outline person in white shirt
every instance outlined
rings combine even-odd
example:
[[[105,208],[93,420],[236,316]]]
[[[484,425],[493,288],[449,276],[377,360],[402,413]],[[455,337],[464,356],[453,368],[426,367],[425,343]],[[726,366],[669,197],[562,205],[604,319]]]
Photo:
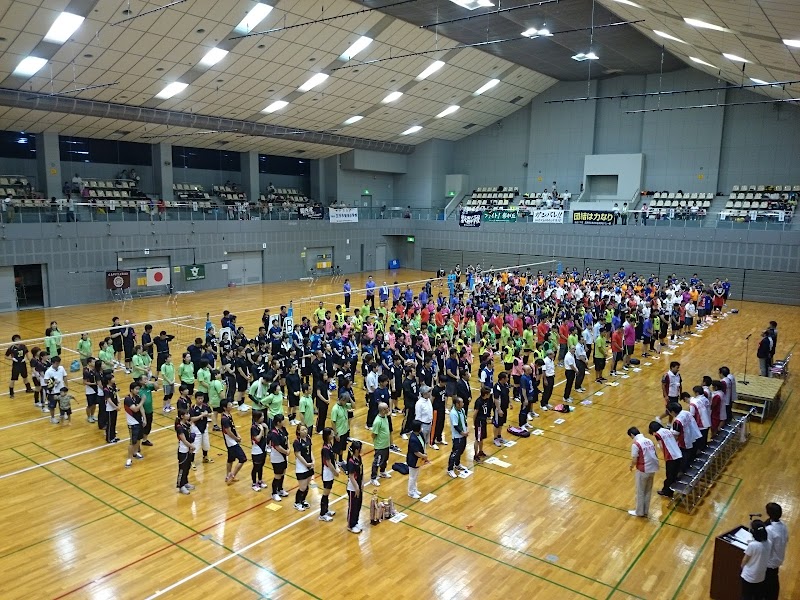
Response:
[[[575,356],[575,346],[569,346],[567,352],[564,357],[564,372],[565,370],[566,383],[563,396],[563,401],[567,403],[572,403],[571,392],[578,372],[578,368]]]
[[[583,388],[583,381],[588,368],[588,354],[583,342],[579,341],[575,348],[574,355],[576,362],[576,370],[575,391],[580,392],[585,392],[585,388]]]
[[[50,422],[55,424],[59,423],[60,418],[55,416],[55,409],[58,402],[58,396],[62,387],[65,387],[67,375],[65,369],[61,365],[61,356],[54,356],[52,360],[51,366],[46,369],[44,376],[44,381],[46,385],[42,389],[46,390],[47,398],[47,404],[50,414]]]
[[[420,395],[415,405],[415,412],[416,418],[421,424],[421,429],[424,440],[431,440],[430,436],[433,416],[432,395],[432,389],[428,386],[422,386],[420,389]]]
[[[627,435],[632,439],[630,471],[635,471],[636,493],[636,508],[627,512],[631,515],[638,517],[648,517],[654,477],[659,468],[658,460],[654,444],[648,439],[635,427],[632,427],[627,430]]]
[[[759,600],[763,599],[764,584],[769,556],[771,551],[768,534],[763,522],[755,519],[751,524],[750,531],[754,539],[747,545],[741,565],[741,572],[742,600]]]
[[[784,523],[780,521],[782,514],[782,508],[778,503],[771,502],[766,505],[766,512],[769,518],[766,523],[766,529],[771,547],[768,559],[764,583],[763,598],[767,600],[778,600],[780,589],[778,572],[785,559],[786,546],[788,542],[788,531]]]
[[[540,401],[541,407],[545,412],[552,408],[549,404],[549,400],[552,395],[554,385],[555,371],[556,365],[553,359],[555,354],[553,350],[548,350],[545,357],[543,369],[545,377],[543,393]]]

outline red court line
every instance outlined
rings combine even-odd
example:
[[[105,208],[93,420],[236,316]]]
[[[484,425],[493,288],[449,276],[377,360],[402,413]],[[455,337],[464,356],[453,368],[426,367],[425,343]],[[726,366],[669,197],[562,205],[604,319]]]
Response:
[[[54,600],[60,600],[77,592],[91,585],[99,582],[156,555],[172,548],[187,541],[192,538],[220,525],[251,511],[265,505],[272,500],[270,495],[270,498],[230,516],[201,530],[196,531],[181,539],[149,553],[81,585],[54,598]],[[361,454],[365,456],[373,453],[375,450],[369,450]],[[298,486],[296,485],[286,492],[294,491]],[[311,479],[317,479],[317,475]],[[157,512],[164,514],[161,510]]]

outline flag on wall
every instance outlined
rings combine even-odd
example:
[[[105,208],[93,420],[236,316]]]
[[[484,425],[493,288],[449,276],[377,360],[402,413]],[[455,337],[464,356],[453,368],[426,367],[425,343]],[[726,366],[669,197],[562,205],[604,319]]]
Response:
[[[169,285],[170,283],[170,271],[168,267],[160,267],[158,268],[148,268],[146,272],[147,287]]]

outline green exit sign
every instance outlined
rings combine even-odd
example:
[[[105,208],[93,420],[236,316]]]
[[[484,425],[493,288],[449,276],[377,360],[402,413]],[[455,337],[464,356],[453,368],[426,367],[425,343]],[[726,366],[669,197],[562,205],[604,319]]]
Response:
[[[455,191],[449,191],[448,194],[448,196],[453,197],[455,196]]]
[[[368,189],[366,189],[363,191],[363,195],[370,195],[370,193]]]
[[[407,242],[411,243],[415,242],[415,237],[413,236],[407,236]]]

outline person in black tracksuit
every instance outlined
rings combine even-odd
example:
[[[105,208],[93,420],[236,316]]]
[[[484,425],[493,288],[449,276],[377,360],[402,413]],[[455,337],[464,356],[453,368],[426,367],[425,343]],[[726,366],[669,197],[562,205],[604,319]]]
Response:
[[[444,436],[444,429],[447,415],[446,406],[446,387],[443,381],[439,378],[432,390],[432,398],[433,412],[434,416],[433,421],[432,440],[425,443],[430,443],[433,449],[438,449],[438,444],[446,445],[446,440]]]
[[[405,377],[402,383],[404,421],[401,430],[401,434],[405,436],[411,431],[413,423],[416,417],[415,412],[415,405],[419,396],[419,389],[417,381],[414,376],[414,369],[409,367],[405,369]]]

